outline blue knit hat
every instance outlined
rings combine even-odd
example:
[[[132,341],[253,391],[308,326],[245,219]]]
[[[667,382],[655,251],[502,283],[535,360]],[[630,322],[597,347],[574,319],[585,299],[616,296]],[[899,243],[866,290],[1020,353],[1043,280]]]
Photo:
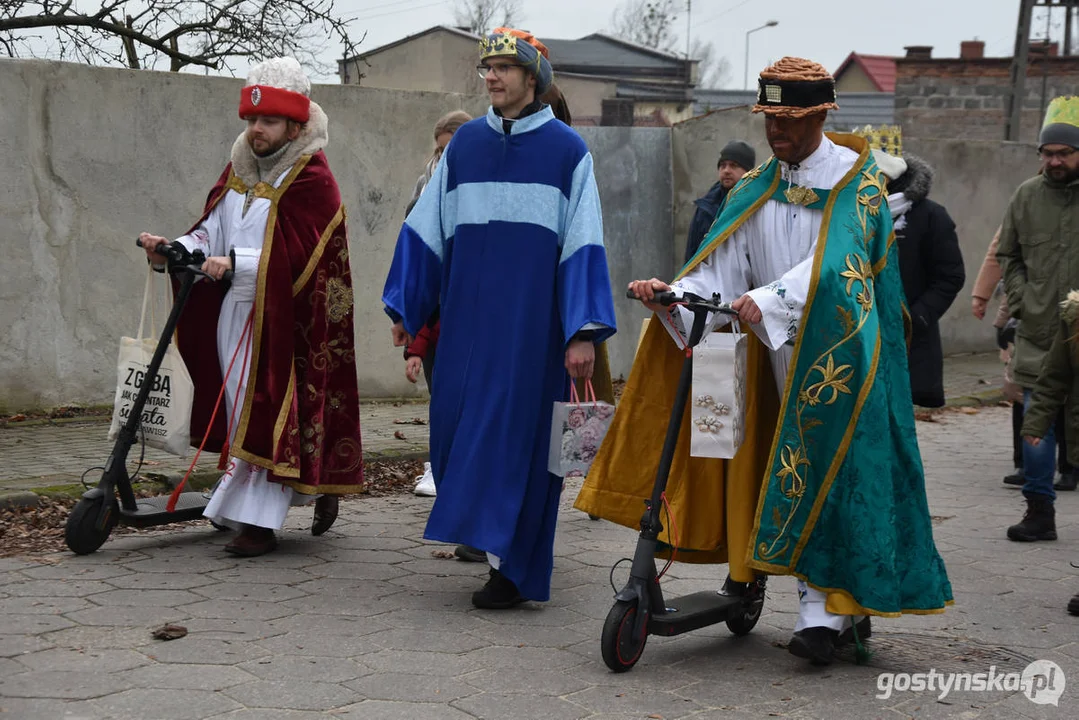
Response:
[[[543,95],[549,88],[553,79],[553,70],[547,58],[547,48],[531,34],[521,30],[499,27],[489,34],[480,42],[480,61],[492,58],[510,58],[515,60],[536,78],[536,96]]]

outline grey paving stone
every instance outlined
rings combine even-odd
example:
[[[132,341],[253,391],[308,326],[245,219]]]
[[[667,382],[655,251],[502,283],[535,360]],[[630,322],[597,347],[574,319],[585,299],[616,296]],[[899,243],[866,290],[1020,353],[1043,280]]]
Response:
[[[0,634],[39,634],[70,627],[74,624],[71,620],[59,615],[31,614],[18,614],[12,613],[0,615]]]
[[[9,658],[54,647],[54,643],[42,636],[30,635],[19,635],[0,635],[0,658]]]
[[[232,582],[228,583],[217,583],[199,588],[193,592],[204,597],[219,600],[226,600],[243,601],[250,600],[270,602],[276,602],[305,597],[308,593],[295,587],[265,583],[247,583]]]
[[[133,685],[140,688],[215,691],[244,683],[256,681],[256,677],[233,665],[188,664],[178,663],[155,663],[129,671],[126,675]]]
[[[150,607],[127,606],[122,608],[106,607],[96,607],[67,613],[66,617],[71,621],[83,626],[114,627],[122,628],[136,626],[150,628],[157,627],[165,623],[183,623],[189,615],[184,609],[154,606]]]
[[[270,627],[290,633],[297,632],[318,636],[329,635],[345,637],[368,635],[391,627],[388,623],[380,619],[346,615],[341,615],[307,612],[294,614],[287,617],[269,621]]]
[[[703,709],[701,705],[689,699],[679,697],[667,692],[653,690],[645,691],[632,686],[623,686],[617,690],[606,687],[593,687],[567,696],[568,699],[592,712],[637,712],[644,716],[655,714],[667,719],[687,717]]]
[[[324,594],[316,590],[298,598],[281,602],[283,606],[304,612],[329,615],[339,615],[362,616],[370,615],[373,607],[377,607],[384,603],[385,599],[402,592],[404,589],[388,582],[374,581],[366,581],[357,585],[352,593]]]
[[[390,673],[397,672],[445,677],[455,677],[478,669],[483,666],[479,660],[470,655],[461,655],[445,653],[411,651],[403,650],[382,650],[364,656],[362,662],[376,672]]]
[[[171,608],[198,602],[203,598],[185,590],[118,589],[92,595],[89,599],[97,605],[105,607],[152,607]]]
[[[242,664],[240,668],[258,678],[266,680],[306,680],[325,683],[341,683],[358,678],[372,671],[361,664],[345,658],[326,656],[278,656],[272,655]]]
[[[213,618],[191,618],[185,621],[184,626],[189,630],[189,635],[200,640],[208,639],[223,640],[231,642],[250,641],[258,641],[284,634],[284,631],[274,627],[270,621],[260,620],[240,620]]]
[[[90,602],[81,598],[69,597],[52,597],[48,596],[40,597],[26,596],[12,597],[8,596],[0,600],[0,614],[44,614],[48,615],[61,614],[93,606]]]
[[[474,720],[477,716],[454,708],[439,704],[414,702],[400,702],[376,700],[370,700],[348,706],[334,713],[334,716],[348,720]]]
[[[549,697],[528,697],[512,694],[483,693],[454,701],[453,706],[465,711],[482,720],[503,720],[510,717],[516,720],[576,720],[593,715],[592,711],[565,699]]]
[[[462,678],[453,678],[423,674],[396,673],[374,673],[344,684],[366,697],[375,700],[405,701],[412,703],[445,703],[477,693],[478,689]]]
[[[266,656],[269,653],[254,642],[232,641],[192,638],[189,634],[187,637],[170,641],[162,641],[141,651],[152,659],[164,663],[225,665],[238,665],[247,661]]]
[[[13,698],[0,696],[0,717],[13,720],[109,720],[90,701],[35,698]]]
[[[87,597],[97,593],[108,591],[114,589],[104,581],[84,580],[31,580],[15,583],[7,586],[5,592],[12,596],[23,596],[38,597],[42,596]]]
[[[37,580],[85,581],[90,580],[108,580],[129,574],[126,568],[116,565],[101,564],[97,560],[86,557],[63,555],[60,563],[27,568],[22,571],[23,576]]]
[[[132,683],[121,675],[103,674],[85,671],[29,671],[6,677],[0,677],[0,697],[72,699],[83,700],[95,698],[126,690],[132,687]]]
[[[285,617],[291,614],[292,610],[283,604],[248,600],[232,601],[204,600],[184,605],[178,609],[194,617],[245,620],[249,619],[270,620]]]
[[[285,567],[260,569],[256,566],[240,566],[207,572],[208,577],[219,583],[229,583],[233,582],[248,583],[264,583],[278,585],[294,585],[323,576],[315,571],[318,566],[310,568],[289,568]]]
[[[214,716],[211,720],[327,720],[334,717],[340,717],[339,711],[335,710],[333,715],[329,715],[319,712],[259,708],[255,709],[243,709]]]
[[[114,673],[130,670],[150,662],[143,654],[130,649],[104,649],[92,648],[82,649],[55,648],[22,655],[17,658],[26,669],[40,671],[64,671]]]
[[[387,580],[406,575],[407,571],[396,566],[381,563],[359,562],[327,562],[308,568],[308,577],[318,577],[371,580]]]
[[[465,655],[479,667],[494,668],[514,668],[544,670],[566,670],[581,665],[585,660],[576,654],[560,649],[536,647],[486,647],[471,652]]]
[[[206,576],[194,573],[150,573],[142,574],[135,572],[128,572],[127,574],[109,579],[108,584],[118,589],[155,590],[188,590],[213,584],[215,580]]]
[[[117,720],[144,720],[151,717],[157,720],[199,720],[231,710],[241,708],[240,704],[218,692],[186,688],[182,691],[170,689],[133,689],[94,700],[93,704],[101,709],[108,717]]]
[[[340,684],[294,680],[261,680],[225,689],[222,693],[241,703],[248,708],[257,708],[262,707],[280,709],[311,710],[329,710],[351,704],[363,699],[357,692]]]
[[[404,628],[398,628],[373,634],[370,639],[382,648],[454,654],[466,652],[488,646],[487,642],[470,634],[449,631],[443,632],[427,631]]]
[[[511,691],[523,695],[533,695],[562,697],[588,688],[590,685],[577,677],[574,670],[559,671],[529,668],[507,667],[494,667],[467,675],[467,682],[477,688],[486,692],[494,693]]]
[[[223,553],[219,557],[209,553],[204,555],[172,557],[160,557],[156,556],[143,560],[137,560],[125,563],[124,567],[135,573],[160,573],[173,574],[214,573],[221,572],[227,569],[236,567],[240,561],[231,558]]]
[[[338,634],[330,635],[299,631],[286,633],[258,642],[260,647],[275,655],[288,655],[300,657],[320,657],[353,658],[380,651],[382,648],[371,639],[371,635]],[[321,626],[315,626],[319,633],[325,632]]]

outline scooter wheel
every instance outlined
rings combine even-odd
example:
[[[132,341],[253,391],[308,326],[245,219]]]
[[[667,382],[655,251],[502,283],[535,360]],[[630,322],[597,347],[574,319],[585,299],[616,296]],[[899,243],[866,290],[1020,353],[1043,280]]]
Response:
[[[618,600],[609,612],[604,624],[601,641],[602,657],[607,666],[614,672],[618,673],[628,671],[636,664],[643,652],[647,639],[647,623],[644,628],[642,635],[636,643],[632,640],[633,629],[637,619],[637,602]]]
[[[115,497],[108,499],[112,506],[109,511],[103,528],[97,526],[97,522],[105,497],[81,498],[70,514],[65,527],[65,541],[68,548],[77,555],[86,555],[95,552],[106,541],[117,522],[119,510]]]
[[[762,576],[747,586],[740,611],[726,620],[727,627],[734,634],[740,636],[746,635],[756,626],[761,616],[765,600],[766,578]]]

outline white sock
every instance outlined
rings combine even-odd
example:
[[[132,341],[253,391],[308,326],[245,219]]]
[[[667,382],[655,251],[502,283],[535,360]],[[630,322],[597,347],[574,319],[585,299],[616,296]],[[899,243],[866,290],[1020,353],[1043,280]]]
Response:
[[[795,628],[795,633],[810,627],[825,627],[841,632],[850,626],[850,616],[833,614],[826,610],[826,593],[808,586],[804,581],[798,580],[799,606],[799,616]]]

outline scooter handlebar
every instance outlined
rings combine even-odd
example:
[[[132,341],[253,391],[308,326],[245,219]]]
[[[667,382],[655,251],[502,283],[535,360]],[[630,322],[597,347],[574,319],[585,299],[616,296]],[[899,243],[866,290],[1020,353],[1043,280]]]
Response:
[[[739,313],[731,307],[730,303],[720,302],[718,294],[714,294],[710,300],[686,291],[680,296],[672,291],[662,291],[655,294],[652,302],[659,305],[668,306],[677,303],[684,303],[690,311],[701,312],[699,311],[718,313],[729,315],[736,315]],[[627,289],[626,294],[627,298],[634,300],[640,299],[631,289]]]
[[[154,253],[166,258],[171,269],[182,265],[186,269],[211,280],[216,280],[212,276],[201,270],[201,266],[204,261],[204,257],[201,251],[189,252],[186,247],[178,243],[166,243],[160,244],[154,249]],[[234,276],[234,271],[230,269],[224,272],[221,281],[231,282]],[[137,247],[143,248],[142,239],[136,239]]]

